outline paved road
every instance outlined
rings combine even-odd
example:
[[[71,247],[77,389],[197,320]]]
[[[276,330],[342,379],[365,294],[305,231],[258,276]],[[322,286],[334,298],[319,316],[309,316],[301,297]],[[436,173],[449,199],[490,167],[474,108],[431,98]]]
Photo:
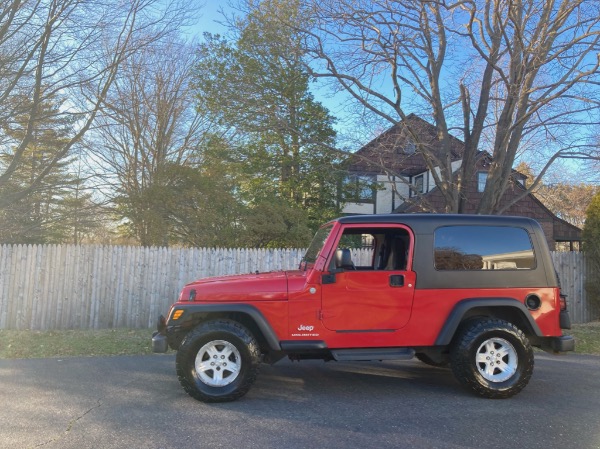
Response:
[[[14,449],[159,448],[287,448],[545,448],[600,448],[600,357],[536,355],[536,369],[530,385],[519,395],[509,400],[487,400],[474,397],[462,389],[447,370],[428,367],[417,361],[393,363],[325,363],[317,361],[285,362],[263,368],[256,384],[247,396],[237,402],[213,405],[202,404],[187,396],[179,386],[174,371],[173,354],[152,356],[21,360],[0,360],[0,448]]]

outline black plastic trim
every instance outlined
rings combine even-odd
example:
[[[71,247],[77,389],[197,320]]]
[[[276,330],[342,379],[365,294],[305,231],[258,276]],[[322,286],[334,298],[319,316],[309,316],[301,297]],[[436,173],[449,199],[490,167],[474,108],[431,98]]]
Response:
[[[293,352],[309,350],[324,350],[328,348],[325,342],[320,340],[317,341],[313,340],[289,340],[287,341],[281,341],[280,344],[282,350],[288,352]]]
[[[166,353],[168,349],[168,344],[167,337],[164,335],[157,332],[152,338],[152,349],[153,353]]]
[[[411,348],[398,347],[400,348],[368,348],[342,349],[332,350],[331,352],[335,360],[340,361],[359,361],[382,360],[409,360],[413,358],[415,354],[415,350]]]
[[[510,307],[518,310],[528,322],[536,336],[543,336],[537,324],[532,317],[524,304],[512,298],[468,298],[456,304],[446,321],[435,342],[435,346],[444,345],[449,345],[463,318],[469,310],[480,307],[485,308]]]
[[[331,273],[329,274],[324,274],[322,275],[322,279],[321,281],[323,285],[332,284],[334,284],[336,281],[336,277],[335,273]]]
[[[161,314],[158,319],[157,322],[157,332],[164,335],[167,327],[166,320],[166,318]]]
[[[230,304],[177,304],[176,309],[181,309],[185,310],[183,317],[184,321],[191,319],[194,314],[201,313],[243,313],[249,315],[251,319],[255,322],[265,339],[270,349],[277,351],[281,350],[279,338],[261,312],[254,306],[246,304],[234,303]],[[177,327],[181,323],[170,320],[168,324],[170,326]]]
[[[526,297],[525,301],[525,305],[529,310],[534,311],[538,310],[541,306],[541,300],[539,296],[535,294],[531,294]]]
[[[549,349],[553,352],[569,352],[575,350],[575,338],[569,335],[564,335],[559,337],[548,337],[542,347],[545,351]]]
[[[359,330],[337,330],[334,332],[343,334],[346,333],[391,333],[397,331],[394,329],[363,329]]]
[[[566,310],[562,310],[560,313],[559,318],[560,328],[563,329],[571,329],[571,322],[569,312]]]

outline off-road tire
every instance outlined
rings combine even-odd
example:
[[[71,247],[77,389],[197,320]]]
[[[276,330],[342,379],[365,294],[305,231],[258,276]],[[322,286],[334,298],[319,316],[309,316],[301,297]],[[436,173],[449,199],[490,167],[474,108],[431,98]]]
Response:
[[[484,318],[468,322],[459,332],[451,348],[451,366],[456,379],[463,385],[479,396],[495,399],[508,398],[520,392],[528,383],[533,372],[534,362],[534,356],[532,348],[525,334],[513,324],[503,320]]]
[[[235,400],[246,394],[256,379],[259,370],[260,358],[260,351],[256,340],[250,331],[237,322],[229,320],[216,320],[202,323],[187,334],[178,350],[176,357],[176,369],[179,381],[184,390],[192,397],[203,402],[226,402]]]

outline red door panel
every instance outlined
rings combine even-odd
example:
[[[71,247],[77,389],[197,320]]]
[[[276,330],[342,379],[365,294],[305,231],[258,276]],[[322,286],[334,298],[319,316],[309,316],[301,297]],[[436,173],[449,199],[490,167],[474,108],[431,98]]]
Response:
[[[336,331],[382,331],[399,329],[407,323],[410,317],[414,292],[415,278],[415,273],[411,271],[372,271],[346,271],[335,274],[335,283],[322,285],[322,318],[325,328]]]

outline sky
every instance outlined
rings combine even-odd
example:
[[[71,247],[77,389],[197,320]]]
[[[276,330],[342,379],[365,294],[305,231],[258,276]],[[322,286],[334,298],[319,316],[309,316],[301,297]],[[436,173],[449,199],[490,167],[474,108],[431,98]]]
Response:
[[[323,104],[337,120],[334,128],[341,138],[338,143],[341,147],[351,151],[357,150],[388,126],[387,122],[380,125],[376,122],[377,129],[367,129],[363,126],[358,125],[354,118],[357,114],[350,113],[346,108],[347,97],[341,93],[333,95],[331,89],[321,83],[312,83],[310,87],[316,100]],[[195,24],[188,28],[189,34],[200,41],[204,32],[223,35],[227,33],[227,27],[219,22],[225,21],[221,12],[223,10],[229,15],[236,11],[225,2],[220,0],[207,0],[197,13],[198,19]],[[572,177],[569,173],[578,175],[579,182],[599,183],[598,175],[589,172],[585,174],[581,172],[582,165],[581,161],[568,160],[555,163],[555,167],[547,177],[549,183],[552,175],[557,175],[559,180]],[[462,140],[463,136],[455,133],[455,137]],[[576,182],[575,178],[567,181]],[[586,179],[579,179],[580,175]]]
[[[216,34],[222,34],[226,31],[226,27],[216,22],[222,21],[222,16],[219,12],[219,10],[226,7],[224,3],[218,0],[207,0],[205,4],[200,9],[198,15],[199,17],[196,24],[190,27],[189,30],[190,35],[195,35],[199,38],[201,37],[203,32],[208,32]]]

